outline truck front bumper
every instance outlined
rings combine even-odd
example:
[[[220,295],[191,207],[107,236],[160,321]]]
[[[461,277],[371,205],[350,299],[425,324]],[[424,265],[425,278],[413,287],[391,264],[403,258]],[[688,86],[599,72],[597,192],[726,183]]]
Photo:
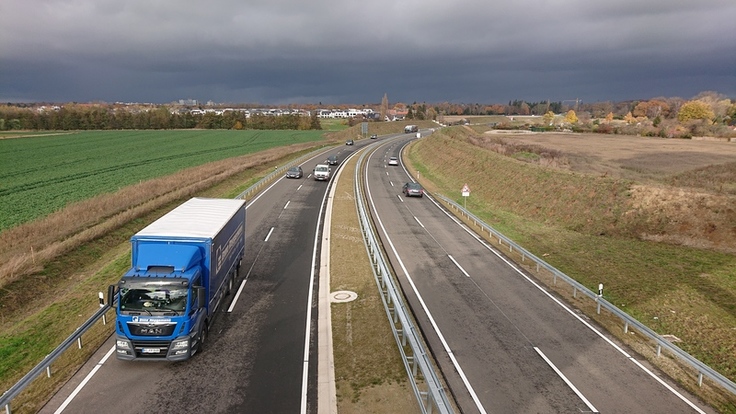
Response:
[[[188,336],[179,337],[173,340],[157,340],[153,339],[141,340],[132,340],[126,337],[116,336],[116,358],[123,360],[156,360],[181,361],[190,358],[191,354],[191,350],[192,338]]]

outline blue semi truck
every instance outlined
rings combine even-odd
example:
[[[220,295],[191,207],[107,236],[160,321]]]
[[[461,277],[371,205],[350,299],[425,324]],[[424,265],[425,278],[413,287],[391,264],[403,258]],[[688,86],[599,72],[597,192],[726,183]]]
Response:
[[[232,199],[192,198],[144,228],[132,237],[132,266],[116,285],[110,285],[108,296],[111,306],[116,306],[116,355],[119,360],[160,360],[177,361],[186,360],[202,349],[215,313],[225,296],[230,293],[238,276],[245,247],[245,201]]]

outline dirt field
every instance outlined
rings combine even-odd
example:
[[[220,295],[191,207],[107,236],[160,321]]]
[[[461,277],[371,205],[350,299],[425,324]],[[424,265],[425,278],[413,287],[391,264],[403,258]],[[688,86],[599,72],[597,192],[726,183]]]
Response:
[[[697,140],[652,138],[635,136],[590,134],[544,133],[529,133],[507,132],[492,130],[487,135],[562,151],[569,160],[569,168],[573,171],[588,173],[612,174],[617,177],[643,181],[652,178],[678,174],[697,169],[736,161],[736,142],[713,140]]]
[[[652,138],[633,136],[589,134],[500,132],[494,130],[485,132],[477,145],[507,154],[537,154],[536,162],[553,168],[603,177],[631,180],[630,193],[631,208],[643,211],[665,224],[659,231],[639,233],[640,239],[668,242],[694,247],[736,253],[736,211],[733,207],[736,203],[736,142],[703,139],[699,140]]]

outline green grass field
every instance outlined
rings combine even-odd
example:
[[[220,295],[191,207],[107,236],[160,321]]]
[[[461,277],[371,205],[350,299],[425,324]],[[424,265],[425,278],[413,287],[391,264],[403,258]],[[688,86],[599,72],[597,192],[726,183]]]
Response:
[[[286,145],[323,140],[323,131],[286,131],[176,130],[148,131],[88,131],[66,134],[38,136],[0,140],[0,231],[49,214],[73,202],[116,191],[122,187],[150,179],[171,174],[186,168]]]

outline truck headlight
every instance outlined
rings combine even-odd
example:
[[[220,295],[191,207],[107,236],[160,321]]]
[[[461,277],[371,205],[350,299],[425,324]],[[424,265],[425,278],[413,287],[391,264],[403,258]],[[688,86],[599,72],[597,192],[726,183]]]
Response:
[[[174,340],[172,343],[172,348],[175,349],[188,349],[189,347],[189,339],[187,338],[188,339]]]
[[[116,342],[117,348],[131,349],[130,342],[125,340],[117,340]]]

